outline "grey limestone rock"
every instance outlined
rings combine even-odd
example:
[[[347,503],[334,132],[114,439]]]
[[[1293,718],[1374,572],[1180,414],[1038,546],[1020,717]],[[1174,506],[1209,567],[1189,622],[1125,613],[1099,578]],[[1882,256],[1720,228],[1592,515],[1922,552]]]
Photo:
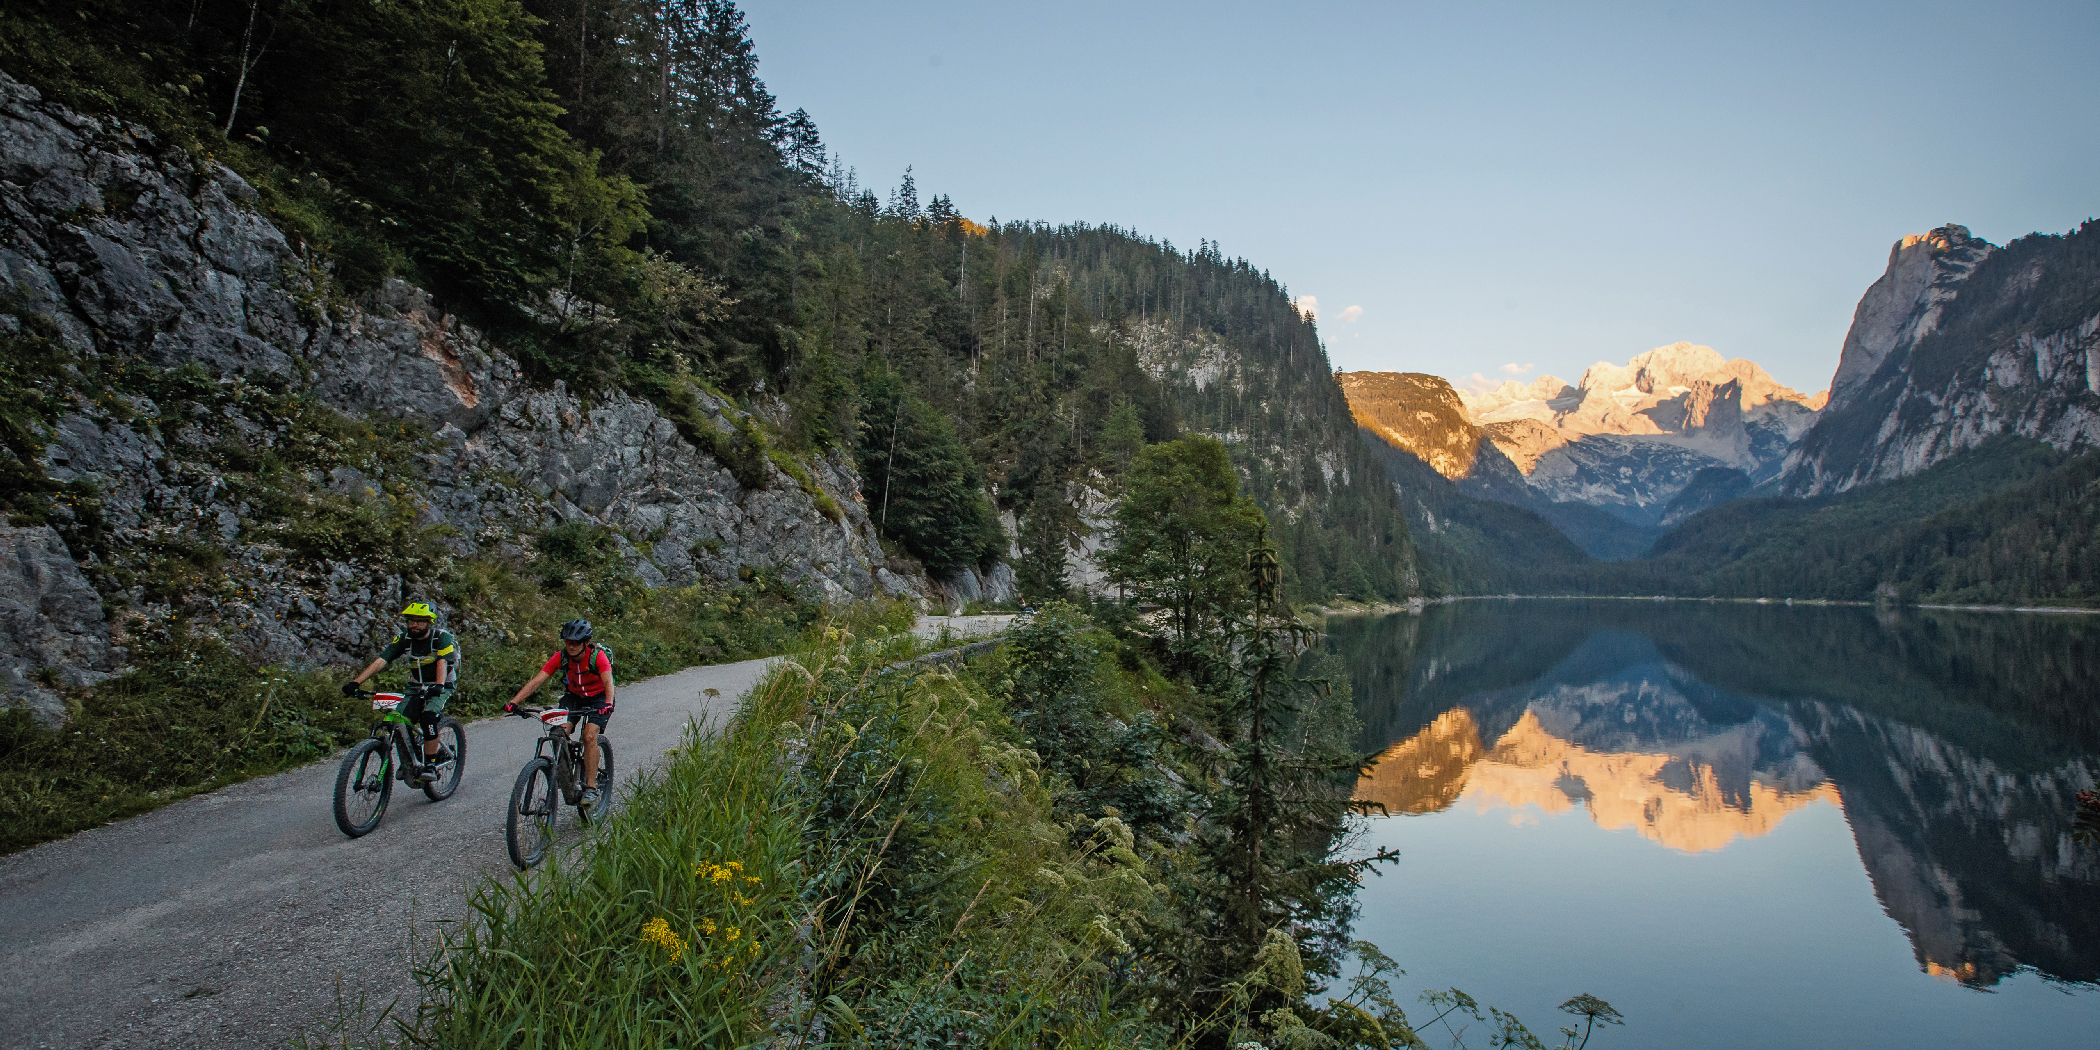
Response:
[[[317,309],[326,268],[257,212],[257,192],[232,171],[159,143],[143,129],[69,112],[0,74],[0,291],[51,319],[72,354],[200,367],[233,396],[207,419],[192,405],[159,406],[136,394],[78,400],[47,441],[44,468],[55,481],[91,484],[101,496],[113,548],[131,552],[176,542],[212,541],[226,550],[221,593],[212,603],[219,633],[259,659],[325,663],[361,660],[403,598],[407,583],[386,563],[300,561],[254,537],[245,507],[203,452],[217,442],[262,448],[287,438],[279,423],[240,408],[244,382],[304,388],[347,417],[397,422],[418,442],[413,472],[385,476],[344,464],[306,479],[314,489],[354,499],[408,499],[420,524],[442,527],[452,556],[527,557],[539,532],[565,521],[590,521],[617,532],[628,567],[650,587],[735,580],[744,568],[767,568],[830,599],[924,595],[927,582],[890,570],[862,503],[852,460],[835,450],[809,463],[814,493],[769,463],[766,484],[747,489],[646,401],[615,391],[584,399],[560,385],[535,387],[506,352],[411,285],[391,280],[358,309]],[[106,614],[77,568],[66,577],[46,546],[10,580],[63,581],[64,603],[17,602],[1,658],[14,684],[43,668],[46,651],[98,672],[121,655],[107,645]],[[730,433],[748,408],[702,394],[709,424]],[[126,613],[165,614],[134,593]]]
[[[21,527],[0,526],[0,705],[29,708],[44,724],[55,725],[64,718],[65,704],[52,685],[81,686],[106,678],[123,654],[112,645],[101,601],[55,530],[49,526]]]
[[[2073,453],[2100,447],[2100,314],[2084,308],[2055,319],[1989,326],[1989,334],[1953,327],[1967,316],[2025,316],[2052,293],[2064,300],[2091,294],[2076,263],[2044,250],[2031,252],[2019,277],[1977,287],[1969,279],[1981,265],[1999,266],[1998,248],[1971,236],[1965,227],[1950,225],[1896,243],[1886,273],[1869,288],[1858,308],[1833,383],[1831,402],[1787,458],[1782,484],[1787,491],[1804,495],[1843,491],[1867,483],[1907,476],[2000,434],[2030,438]]]

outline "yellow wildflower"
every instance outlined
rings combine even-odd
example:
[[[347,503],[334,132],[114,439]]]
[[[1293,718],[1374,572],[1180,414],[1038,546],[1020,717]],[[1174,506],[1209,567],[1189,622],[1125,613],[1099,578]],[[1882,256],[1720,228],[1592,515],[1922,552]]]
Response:
[[[728,943],[733,944],[741,937],[741,930],[737,927],[728,927],[725,933],[725,938]]]
[[[670,953],[671,960],[675,961],[680,958],[685,947],[684,941],[662,917],[649,919],[641,929],[641,939],[646,943],[654,944]]]
[[[712,919],[704,918],[700,922],[699,927],[702,933],[708,936],[716,934],[717,928]]]

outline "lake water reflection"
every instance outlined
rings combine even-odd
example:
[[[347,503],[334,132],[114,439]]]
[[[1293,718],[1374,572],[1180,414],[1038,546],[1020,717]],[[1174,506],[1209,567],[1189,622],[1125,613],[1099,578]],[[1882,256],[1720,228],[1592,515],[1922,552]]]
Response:
[[[1613,1001],[1630,1023],[1598,1038],[1604,1047],[2100,1045],[2100,849],[2073,838],[2074,796],[2100,776],[2100,618],[1692,603],[1543,601],[1463,601],[1415,615],[1330,621],[1329,644],[1349,668],[1368,746],[1382,756],[1357,793],[1388,808],[1368,837],[1404,855],[1360,891],[1359,935],[1379,943],[1409,970],[1406,989],[1457,986],[1551,1033],[1559,1001],[1584,990]]]

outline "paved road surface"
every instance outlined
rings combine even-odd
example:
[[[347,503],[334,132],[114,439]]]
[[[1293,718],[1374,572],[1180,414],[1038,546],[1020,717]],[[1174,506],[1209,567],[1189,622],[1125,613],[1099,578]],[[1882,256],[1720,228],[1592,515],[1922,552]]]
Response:
[[[532,754],[538,722],[504,717],[467,725],[467,770],[454,796],[436,804],[398,785],[380,828],[360,840],[347,840],[335,826],[329,808],[338,762],[333,759],[235,786],[0,859],[0,1048],[281,1048],[346,1016],[379,1017],[391,1002],[413,1017],[416,994],[412,967],[441,942],[445,925],[468,918],[467,892],[485,877],[509,872],[502,821],[515,773]],[[691,720],[719,727],[770,661],[700,667],[622,686],[612,728],[622,780],[658,764]],[[996,634],[1010,617],[926,617],[918,633]]]

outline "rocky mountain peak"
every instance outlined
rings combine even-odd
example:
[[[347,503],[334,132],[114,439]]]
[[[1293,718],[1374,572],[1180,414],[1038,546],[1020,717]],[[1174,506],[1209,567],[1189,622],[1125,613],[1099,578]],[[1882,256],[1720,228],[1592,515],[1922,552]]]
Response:
[[[1623,364],[1597,362],[1573,385],[1549,374],[1526,384],[1508,380],[1489,390],[1457,391],[1439,377],[1404,373],[1343,373],[1337,377],[1360,427],[1389,446],[1411,453],[1471,495],[1537,509],[1552,522],[1569,521],[1594,555],[1613,557],[1642,545],[1596,530],[1597,514],[1579,515],[1569,505],[1596,508],[1634,530],[1653,527],[1691,480],[1711,468],[1742,479],[1744,487],[1776,476],[1789,449],[1815,418],[1824,398],[1789,389],[1749,360],[1727,358],[1709,346],[1682,341],[1644,351]]]
[[[1571,387],[1550,375],[1526,386],[1507,381],[1493,390],[1461,395],[1473,421],[1482,426],[1527,473],[1552,449],[1588,437],[1615,435],[1657,440],[1685,447],[1725,464],[1756,473],[1777,464],[1786,447],[1806,429],[1821,404],[1821,394],[1811,398],[1778,382],[1753,361],[1726,358],[1709,346],[1680,341],[1637,354],[1624,365],[1601,361],[1586,369],[1578,385]],[[1538,427],[1501,427],[1517,420],[1532,420]]]
[[[2089,222],[2069,234],[2023,236],[2000,249],[1953,224],[1894,242],[1886,270],[1863,295],[1841,351],[1828,406],[1788,458],[1785,488],[1803,495],[1826,493],[1913,474],[1999,434],[2015,434],[2073,452],[2100,446],[2100,289],[2091,276],[2100,253],[2100,224]]]
[[[1924,234],[1905,235],[1892,246],[1884,274],[1866,291],[1855,312],[1830,389],[1831,403],[1842,405],[1854,397],[1896,348],[1911,346],[1938,327],[1944,307],[1977,264],[1997,249],[1988,242],[1972,237],[1966,227],[1950,223]]]
[[[1964,246],[1974,240],[1967,227],[1957,224],[1948,224],[1924,234],[1907,235],[1899,241],[1898,249],[1908,248],[1924,243],[1931,251],[1941,251]]]

